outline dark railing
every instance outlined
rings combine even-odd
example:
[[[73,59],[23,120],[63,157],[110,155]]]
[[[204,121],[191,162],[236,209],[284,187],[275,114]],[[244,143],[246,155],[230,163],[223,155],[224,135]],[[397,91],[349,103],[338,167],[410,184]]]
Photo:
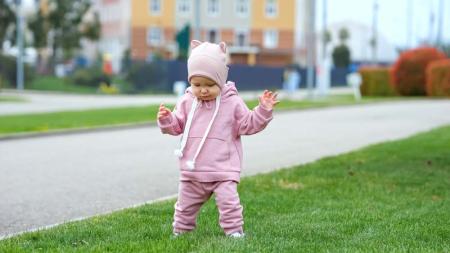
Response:
[[[165,92],[171,92],[174,81],[187,81],[187,66],[185,61],[156,61],[151,63],[145,62],[133,62],[129,76],[130,80],[137,91],[150,90]],[[282,89],[284,67],[263,66],[259,65],[253,66],[237,64],[233,64],[228,67],[230,67],[228,80],[235,82],[238,89],[243,90]],[[338,86],[346,85],[346,77],[348,70],[344,68],[333,68],[331,74],[331,86]],[[306,88],[306,68],[299,68],[298,70],[301,76],[300,88]]]

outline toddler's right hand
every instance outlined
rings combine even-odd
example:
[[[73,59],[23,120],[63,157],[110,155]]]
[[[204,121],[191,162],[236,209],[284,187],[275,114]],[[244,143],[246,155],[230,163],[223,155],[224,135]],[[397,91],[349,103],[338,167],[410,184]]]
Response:
[[[161,103],[159,109],[157,116],[158,121],[159,120],[163,118],[168,117],[171,113],[171,111],[167,108],[165,107],[163,103]]]

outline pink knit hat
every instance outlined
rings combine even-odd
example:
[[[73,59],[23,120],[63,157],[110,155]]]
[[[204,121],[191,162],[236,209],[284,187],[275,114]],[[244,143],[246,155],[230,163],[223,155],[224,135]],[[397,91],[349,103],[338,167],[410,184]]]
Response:
[[[225,83],[226,83],[228,74],[228,68],[226,64],[227,57],[226,56],[226,46],[225,42],[221,42],[217,44],[206,42],[201,42],[197,40],[191,40],[191,53],[188,59],[188,79],[189,83],[193,76],[201,76],[209,78],[214,81],[222,88]]]

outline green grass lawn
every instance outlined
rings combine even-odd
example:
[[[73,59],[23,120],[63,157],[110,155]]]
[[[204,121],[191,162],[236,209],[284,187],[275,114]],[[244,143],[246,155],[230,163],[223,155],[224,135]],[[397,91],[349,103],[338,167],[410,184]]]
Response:
[[[0,252],[193,252],[449,252],[450,245],[450,126],[448,126],[404,140],[376,145],[344,155],[322,159],[316,162],[261,175],[244,178],[239,186],[240,195],[244,210],[246,238],[234,239],[225,237],[218,225],[218,213],[213,202],[208,202],[200,212],[197,231],[175,238],[170,235],[174,200],[150,204],[80,221],[68,223],[46,230],[26,234],[0,241]]]
[[[53,130],[96,127],[110,125],[124,124],[148,122],[155,122],[157,112],[159,105],[132,107],[122,108],[100,109],[80,111],[44,113],[16,115],[0,116],[0,136],[14,133],[33,132],[45,132]],[[283,101],[277,106],[277,110],[303,109],[310,108],[331,106],[360,104],[381,101],[400,99],[401,98],[365,98],[359,102],[355,102],[351,95],[335,95],[326,99],[314,100],[291,101],[287,100]],[[258,104],[258,100],[246,101],[251,109]],[[172,108],[174,105],[168,105]]]
[[[97,93],[97,87],[89,87],[78,85],[73,84],[63,78],[59,78],[52,76],[40,76],[35,79],[28,88],[33,90],[48,91],[54,91],[71,93],[88,94],[93,94]]]
[[[151,122],[155,120],[158,106],[147,106],[145,107],[131,107],[121,108],[101,109],[82,111],[74,111],[47,113],[26,114],[18,115],[10,115],[0,116],[0,136],[13,133],[34,132],[47,132],[53,130],[96,127],[129,123]]]
[[[38,76],[32,81],[30,85],[25,88],[32,90],[46,91],[57,92],[69,93],[80,94],[104,94],[101,92],[99,92],[98,87],[91,87],[80,85],[75,84],[67,78],[60,78],[53,76]],[[118,88],[120,93],[135,93],[131,84],[128,82],[117,76],[113,78],[112,83]]]

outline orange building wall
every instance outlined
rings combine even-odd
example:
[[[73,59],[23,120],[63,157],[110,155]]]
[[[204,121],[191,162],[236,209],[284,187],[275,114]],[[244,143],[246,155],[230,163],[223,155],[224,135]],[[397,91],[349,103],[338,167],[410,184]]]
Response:
[[[278,49],[292,49],[294,46],[294,31],[290,30],[279,30],[278,33]],[[264,30],[258,29],[256,29],[251,31],[250,42],[252,45],[256,45],[260,47],[262,49],[264,49],[263,44],[263,36]]]
[[[132,38],[131,41],[131,46],[132,50],[131,53],[131,57],[134,59],[144,60],[150,52],[154,52],[156,51],[160,53],[166,57],[171,57],[170,53],[162,47],[160,48],[156,48],[148,46],[147,41],[147,27],[133,27],[131,33]],[[174,41],[175,32],[174,28],[164,28],[164,41]]]
[[[221,41],[223,41],[230,45],[234,44],[234,30],[228,29],[225,29],[221,30]]]
[[[131,58],[136,59],[143,60],[146,58],[147,54],[146,35],[147,29],[144,27],[133,27],[131,33],[132,37],[131,42]]]
[[[165,57],[170,57],[170,55],[164,47],[158,48],[154,48],[147,45],[147,29],[153,26],[162,28],[164,40],[163,44],[174,41],[175,32],[174,30],[175,0],[161,0],[161,10],[160,14],[155,14],[150,12],[148,0],[131,0],[131,49],[132,47],[131,56],[134,59],[144,60],[150,52],[158,52]]]
[[[254,29],[282,29],[293,30],[295,26],[295,0],[278,0],[278,14],[275,18],[270,18],[265,15],[265,0],[251,0],[252,8],[252,14],[251,27]]]
[[[152,25],[164,27],[174,27],[174,23],[175,19],[174,17],[175,13],[175,0],[161,0],[162,6],[160,15],[154,15],[150,13],[149,4],[149,0],[131,0],[131,27],[140,26],[147,26]]]

